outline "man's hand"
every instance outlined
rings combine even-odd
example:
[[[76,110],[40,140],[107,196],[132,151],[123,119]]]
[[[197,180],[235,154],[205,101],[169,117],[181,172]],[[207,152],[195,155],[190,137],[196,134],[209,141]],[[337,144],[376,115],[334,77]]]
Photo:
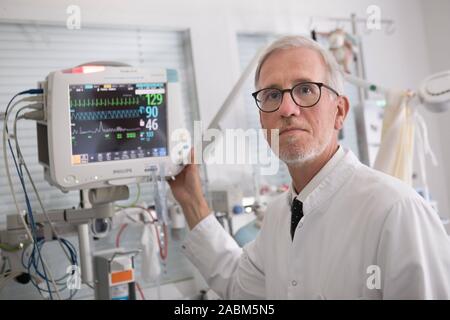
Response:
[[[192,229],[204,218],[209,215],[210,211],[202,192],[201,183],[197,165],[193,164],[193,150],[191,150],[191,164],[186,165],[184,169],[175,177],[175,180],[169,180],[169,184],[176,200],[178,201],[182,208],[190,229]]]

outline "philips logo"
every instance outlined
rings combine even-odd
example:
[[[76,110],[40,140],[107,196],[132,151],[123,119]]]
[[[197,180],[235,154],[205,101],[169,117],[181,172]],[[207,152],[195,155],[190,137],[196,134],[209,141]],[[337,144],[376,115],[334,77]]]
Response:
[[[123,174],[132,173],[132,168],[126,168],[128,169],[114,170],[113,169],[113,174]]]

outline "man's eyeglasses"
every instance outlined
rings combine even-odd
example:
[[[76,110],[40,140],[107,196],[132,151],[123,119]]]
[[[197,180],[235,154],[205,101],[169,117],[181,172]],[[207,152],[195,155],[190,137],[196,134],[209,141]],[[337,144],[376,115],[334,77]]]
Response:
[[[262,112],[266,112],[268,113],[277,111],[280,108],[285,92],[289,92],[291,97],[296,105],[300,107],[307,108],[312,107],[318,103],[321,97],[322,87],[324,87],[335,93],[338,97],[340,96],[337,91],[323,83],[317,82],[302,82],[289,89],[266,88],[252,93],[252,94],[258,107]]]

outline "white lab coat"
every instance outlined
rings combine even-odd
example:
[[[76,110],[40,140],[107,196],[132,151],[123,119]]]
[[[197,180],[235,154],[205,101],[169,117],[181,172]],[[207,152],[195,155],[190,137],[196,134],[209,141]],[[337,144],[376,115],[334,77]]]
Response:
[[[263,226],[256,239],[241,249],[212,215],[202,220],[188,235],[182,247],[186,255],[198,269],[215,292],[226,299],[450,299],[450,241],[436,212],[410,187],[398,180],[361,164],[351,151],[337,153],[305,189],[313,189],[303,199],[304,218],[299,222],[293,241],[290,235],[290,203],[294,195],[291,191],[278,196],[269,206],[264,218]]]

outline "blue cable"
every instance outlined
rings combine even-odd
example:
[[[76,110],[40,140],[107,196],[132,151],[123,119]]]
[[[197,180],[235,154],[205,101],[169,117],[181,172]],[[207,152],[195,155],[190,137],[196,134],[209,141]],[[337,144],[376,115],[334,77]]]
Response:
[[[60,238],[63,243],[69,251],[71,256],[72,262],[74,265],[78,265],[77,261],[77,257],[75,248],[71,242],[63,238]],[[33,254],[31,255],[29,260],[28,265],[25,265],[24,260],[24,251],[23,250],[22,255],[22,263],[27,270],[31,275],[31,268],[34,259]],[[30,280],[33,286],[40,292],[52,293],[56,293],[56,291],[52,290],[47,290],[42,288],[36,283],[32,277],[31,276]],[[45,241],[44,239],[40,239],[38,243],[39,248],[40,248],[44,245]],[[74,290],[71,290],[70,294],[68,298],[68,299],[72,299],[76,293],[77,292],[71,292]],[[33,251],[35,250],[33,247]],[[42,275],[39,276],[43,277]]]
[[[15,167],[17,172],[24,192],[27,209],[31,224],[33,240],[33,252],[37,247],[38,256],[44,271],[46,284],[50,294],[50,299],[53,299],[50,289],[50,284],[48,279],[46,275],[46,271],[44,266],[43,261],[39,247],[36,245],[37,239],[36,225],[33,217],[31,205],[26,189],[21,169],[19,169],[16,158],[14,154],[10,140],[8,135],[8,145],[12,155],[14,162]],[[13,97],[9,102],[5,111],[5,120],[9,109],[9,108],[16,97],[20,95],[29,94],[42,94],[44,90],[40,89],[31,89],[20,92],[13,96]],[[5,129],[8,134],[8,126],[6,120],[5,122]]]
[[[70,254],[72,264],[78,266],[77,256],[75,252],[76,252],[74,247],[73,246],[68,240],[61,238],[60,239],[64,245],[65,245],[68,250]],[[45,242],[45,240],[41,239],[38,243],[39,249],[41,250]],[[42,275],[38,269],[36,269],[36,271],[40,277],[45,278],[45,275]],[[36,267],[36,262],[33,257],[33,262]]]
[[[5,111],[5,120],[10,106],[13,100],[18,96],[26,94],[43,94],[45,90],[41,89],[30,89],[18,93],[14,95],[12,99],[9,102]],[[8,133],[8,127],[6,121],[5,124],[6,130]]]
[[[38,256],[44,271],[45,276],[44,279],[46,282],[48,288],[50,291],[50,284],[46,272],[45,268],[43,265],[43,261],[39,247],[37,247],[37,242],[40,240],[37,237],[36,225],[34,219],[32,212],[31,204],[29,199],[22,175],[16,160],[9,138],[8,139],[8,143],[14,162],[24,193],[27,207],[27,211],[30,221],[32,231],[33,241],[33,251],[37,248]],[[39,267],[34,262],[34,266],[37,272]],[[53,299],[53,297],[50,292],[50,298]],[[30,271],[29,267],[27,271]]]
[[[28,215],[29,217],[33,235],[33,245],[34,247],[33,252],[37,248],[38,256],[44,271],[45,276],[44,278],[47,284],[48,289],[50,290],[50,284],[46,272],[45,268],[43,265],[43,261],[39,247],[37,247],[37,242],[38,242],[36,226],[32,212],[31,204],[28,195],[23,177],[22,171],[20,170],[9,139],[8,137],[8,144],[13,157],[14,163],[24,192]],[[34,262],[34,266],[37,272],[39,267]],[[50,293],[50,298],[53,299],[53,297]]]
[[[8,135],[8,145],[13,158],[15,167],[19,177],[24,194],[27,207],[27,211],[29,218],[32,231],[33,241],[33,248],[27,264],[25,266],[24,257],[25,249],[22,253],[22,265],[27,269],[29,274],[31,274],[31,266],[33,266],[37,274],[46,281],[48,291],[39,287],[31,276],[31,283],[37,288],[40,293],[43,291],[49,293],[51,299],[53,299],[52,293],[57,292],[50,289],[50,283],[42,260],[41,249],[45,241],[37,238],[37,230],[29,197],[26,188],[21,164],[19,165],[15,156],[10,140]],[[65,245],[69,252],[73,265],[78,265],[76,249],[70,241],[60,238],[63,244]],[[5,111],[5,119],[12,101],[18,96],[25,94],[42,94],[44,89],[29,89],[21,92],[15,95],[9,102]],[[43,275],[39,270],[39,259],[44,273]],[[8,134],[8,127],[5,121],[5,129]],[[69,299],[70,299],[76,294],[71,292]],[[38,256],[36,260],[36,251]]]
[[[60,239],[69,251],[70,253],[71,258],[71,262],[75,265],[78,265],[77,260],[76,254],[74,250],[75,250],[72,244],[68,241],[66,239],[60,238]],[[38,244],[39,248],[41,249],[45,243],[46,241],[43,239],[41,239]]]

